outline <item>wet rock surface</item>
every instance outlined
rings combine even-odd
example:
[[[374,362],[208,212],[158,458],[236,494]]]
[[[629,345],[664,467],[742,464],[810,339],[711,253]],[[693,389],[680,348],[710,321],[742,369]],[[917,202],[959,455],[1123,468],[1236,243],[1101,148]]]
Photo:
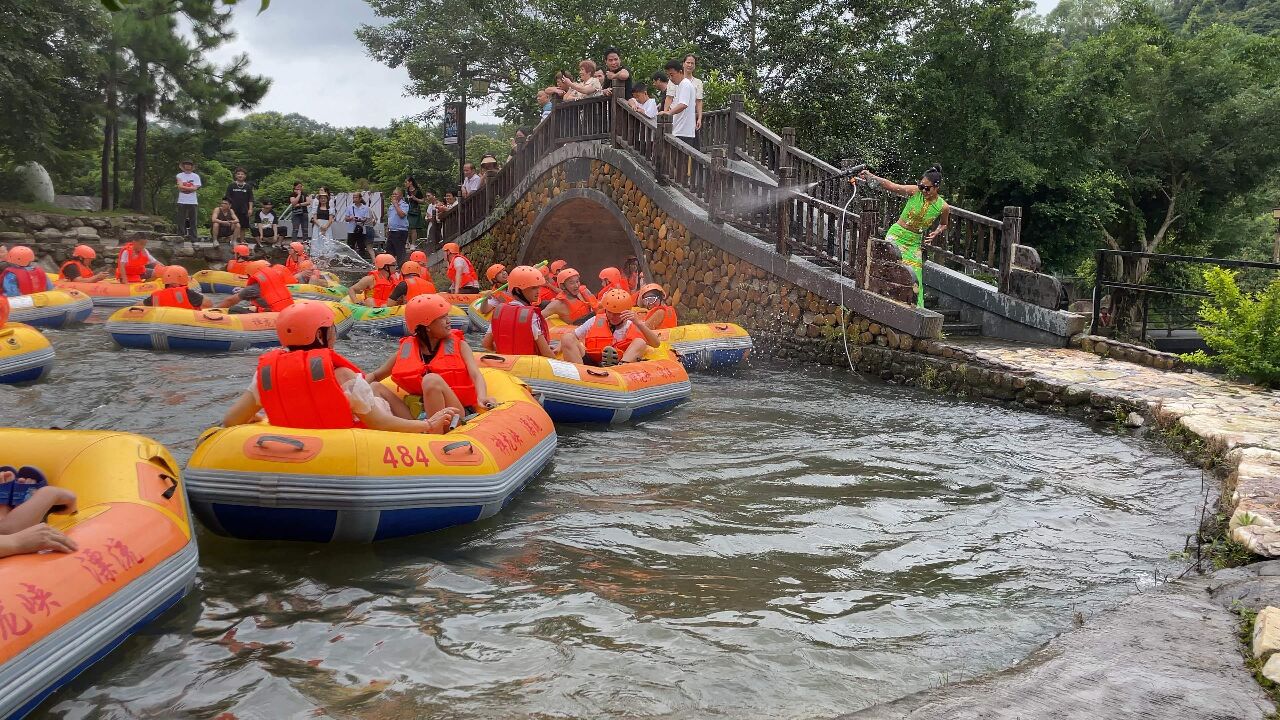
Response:
[[[1236,608],[1258,609],[1280,603],[1280,561],[1270,561],[1217,572],[1211,577],[1171,582],[1156,590],[1137,594],[1113,609],[1085,619],[1083,627],[1060,635],[1013,668],[982,678],[912,695],[903,699],[843,716],[841,720],[1003,720],[1042,718],[1059,720],[1152,719],[1185,720],[1262,720],[1273,716],[1277,709],[1244,666],[1243,647],[1236,636],[1240,621]]]

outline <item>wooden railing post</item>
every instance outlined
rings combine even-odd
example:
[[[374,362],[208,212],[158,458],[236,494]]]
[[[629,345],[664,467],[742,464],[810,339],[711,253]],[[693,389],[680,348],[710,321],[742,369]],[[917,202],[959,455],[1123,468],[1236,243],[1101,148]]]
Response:
[[[794,127],[784,127],[780,133],[780,141],[776,163],[779,170],[785,166],[791,166],[790,157],[790,150],[795,147],[795,140],[796,132]]]
[[[726,127],[726,147],[727,159],[731,161],[737,159],[740,141],[743,134],[739,130],[744,104],[744,96],[739,93],[730,94],[729,110]]]
[[[857,287],[864,289],[869,289],[872,264],[872,253],[874,241],[874,235],[878,222],[878,202],[875,198],[862,197],[854,252],[855,264],[854,276]]]
[[[558,138],[557,118],[558,114],[557,110],[562,100],[561,96],[557,95],[551,95],[550,100],[552,104],[552,110],[547,120],[548,124],[547,130],[549,131],[549,147],[553,150],[559,145]]]
[[[669,115],[657,115],[657,132],[654,139],[653,162],[656,182],[660,185],[668,185],[668,171],[666,160],[668,153],[668,145],[671,141],[672,129],[672,121]]]
[[[794,168],[787,166],[780,166],[777,171],[779,176],[777,192],[776,221],[777,227],[776,250],[779,254],[786,256],[790,254],[790,220],[791,198],[794,191],[791,186],[794,175]]]
[[[613,148],[622,148],[622,129],[624,124],[622,120],[625,111],[621,106],[625,104],[625,84],[621,79],[615,78],[612,83],[612,104],[610,108],[610,117],[611,127],[610,131]]]
[[[1002,224],[1002,243],[999,264],[999,292],[1008,294],[1015,247],[1020,241],[1022,208],[1014,206],[1006,206],[1003,213]]]
[[[486,170],[484,179],[485,197],[485,210],[484,215],[486,218],[493,209],[495,205],[495,198],[492,186],[498,172],[491,170]]]
[[[728,167],[725,148],[713,148],[710,153],[711,173],[707,196],[709,218],[713,223],[722,224],[725,220],[724,209],[729,199],[727,193],[727,183]]]

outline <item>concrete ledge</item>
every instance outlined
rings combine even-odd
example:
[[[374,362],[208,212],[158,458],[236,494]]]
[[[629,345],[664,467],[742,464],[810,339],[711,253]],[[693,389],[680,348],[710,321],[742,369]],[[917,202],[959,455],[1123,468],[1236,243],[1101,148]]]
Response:
[[[939,294],[940,305],[946,309],[959,310],[963,321],[981,325],[983,336],[1062,347],[1067,347],[1071,338],[1084,330],[1086,318],[1081,315],[1043,308],[1000,293],[996,288],[933,262],[927,262],[924,274],[925,285]]]

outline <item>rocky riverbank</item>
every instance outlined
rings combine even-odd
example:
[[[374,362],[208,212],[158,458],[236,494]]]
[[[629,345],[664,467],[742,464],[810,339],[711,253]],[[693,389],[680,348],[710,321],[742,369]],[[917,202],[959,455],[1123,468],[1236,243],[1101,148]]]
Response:
[[[198,269],[210,263],[223,262],[229,258],[229,244],[220,244],[205,240],[193,243],[174,233],[174,225],[166,219],[145,215],[100,214],[27,209],[20,207],[0,207],[0,245],[10,246],[18,244],[31,246],[43,266],[53,271],[69,258],[74,247],[83,243],[97,251],[100,262],[117,257],[121,243],[136,237],[148,237],[150,251],[163,262],[180,262],[192,269]]]

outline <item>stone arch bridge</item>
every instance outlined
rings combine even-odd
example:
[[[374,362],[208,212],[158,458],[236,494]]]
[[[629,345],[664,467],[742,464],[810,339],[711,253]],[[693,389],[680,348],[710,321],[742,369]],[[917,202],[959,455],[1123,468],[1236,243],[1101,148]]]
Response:
[[[1081,329],[1083,319],[1047,308],[1057,305],[1057,282],[1039,273],[1036,252],[1020,243],[1020,209],[1008,207],[1000,220],[954,208],[946,242],[926,268],[926,284],[939,300],[939,310],[915,308],[910,274],[892,244],[880,238],[901,207],[894,197],[862,197],[846,212],[849,185],[836,179],[800,193],[795,189],[839,175],[840,170],[795,148],[793,130],[775,134],[744,113],[737,97],[728,109],[705,115],[702,142],[710,151],[703,154],[672,136],[670,122],[654,122],[608,96],[558,104],[500,171],[490,174],[482,190],[465,199],[445,220],[445,238],[459,243],[478,269],[496,261],[509,265],[562,256],[589,278],[627,256],[637,256],[647,277],[665,286],[684,320],[738,322],[782,355],[802,354],[816,342],[840,337],[846,318],[850,342],[912,349],[957,327],[963,331],[1061,345]],[[999,287],[976,281],[963,268],[998,278]]]

